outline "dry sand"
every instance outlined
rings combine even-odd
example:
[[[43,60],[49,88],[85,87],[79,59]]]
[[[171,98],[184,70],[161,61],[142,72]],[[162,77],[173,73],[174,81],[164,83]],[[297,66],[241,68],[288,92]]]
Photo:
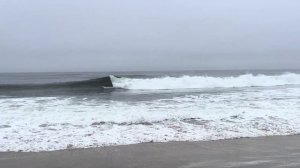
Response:
[[[0,152],[0,168],[145,168],[194,168],[203,167],[211,168],[228,167],[251,168],[279,168],[283,167],[300,168],[300,136],[280,136],[253,138],[246,138],[231,140],[224,140],[205,142],[179,142],[157,143],[147,143],[131,145],[85,149],[76,149],[48,152],[28,153]]]

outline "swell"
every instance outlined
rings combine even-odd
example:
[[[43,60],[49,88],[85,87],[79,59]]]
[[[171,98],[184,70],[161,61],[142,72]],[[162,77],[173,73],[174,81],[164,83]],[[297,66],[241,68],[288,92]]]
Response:
[[[3,91],[7,91],[26,90],[45,90],[50,89],[48,90],[57,89],[103,89],[109,87],[113,87],[111,80],[109,76],[106,76],[108,77],[104,77],[95,79],[86,80],[82,81],[78,81],[59,83],[37,84],[8,84],[0,85],[0,90]]]
[[[0,91],[3,92],[9,91],[36,90],[58,90],[65,91],[72,90],[70,91],[91,90],[103,90],[106,88],[119,88],[133,90],[158,90],[187,89],[192,89],[215,88],[231,88],[263,86],[271,86],[294,85],[300,85],[300,74],[290,73],[286,73],[279,75],[265,75],[261,74],[257,75],[250,74],[246,74],[238,76],[221,77],[203,76],[190,76],[172,77],[168,76],[164,77],[141,78],[140,76],[119,77],[111,75],[105,77],[81,81],[76,81],[59,83],[37,84],[4,84],[0,85]]]

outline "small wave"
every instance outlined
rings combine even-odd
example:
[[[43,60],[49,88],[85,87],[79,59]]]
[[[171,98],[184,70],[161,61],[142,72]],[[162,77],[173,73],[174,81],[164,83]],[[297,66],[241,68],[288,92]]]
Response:
[[[133,90],[160,90],[167,89],[165,90],[178,89],[191,89],[214,88],[221,88],[244,87],[267,86],[274,86],[287,85],[300,84],[300,74],[290,73],[286,73],[284,74],[271,76],[260,74],[259,75],[247,74],[234,77],[233,76],[229,77],[221,77],[199,76],[191,76],[171,77],[153,78],[141,79],[120,77],[110,76],[113,86],[117,88],[121,88]]]

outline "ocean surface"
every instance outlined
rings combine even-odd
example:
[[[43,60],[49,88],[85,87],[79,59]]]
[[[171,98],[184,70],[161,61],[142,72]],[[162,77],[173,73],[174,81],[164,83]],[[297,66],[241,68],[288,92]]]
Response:
[[[0,73],[0,151],[47,151],[71,148],[82,148],[152,142],[213,140],[276,135],[291,135],[300,133],[300,71],[294,70],[261,71],[257,70],[242,71],[195,71],[161,72],[120,72],[66,73]]]

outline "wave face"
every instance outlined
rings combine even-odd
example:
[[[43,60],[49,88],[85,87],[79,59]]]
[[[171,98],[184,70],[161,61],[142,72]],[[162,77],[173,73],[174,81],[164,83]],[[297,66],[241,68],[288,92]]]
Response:
[[[274,76],[246,74],[235,77],[221,77],[199,76],[193,76],[171,77],[154,78],[142,79],[138,79],[110,76],[114,87],[122,88],[126,89],[135,90],[152,90],[175,89],[192,89],[215,88],[221,88],[244,87],[267,86],[274,86],[287,85],[300,84],[300,75],[292,73],[285,73],[287,74],[278,75]]]
[[[57,83],[39,84],[4,84],[0,85],[0,89],[3,90],[13,90],[17,89],[21,90],[28,89],[47,89],[66,88],[90,88],[94,87],[99,88],[108,87],[112,87],[112,83],[110,77],[104,77],[100,78],[81,81],[65,82],[61,83]]]
[[[34,96],[67,95],[71,95],[69,94],[76,95],[81,94],[83,95],[96,94],[100,92],[103,92],[105,88],[112,88],[113,86],[110,77],[106,77],[98,78],[94,79],[78,81],[65,82],[57,83],[35,84],[0,84],[0,95],[13,96],[19,96],[23,97],[30,96]]]

